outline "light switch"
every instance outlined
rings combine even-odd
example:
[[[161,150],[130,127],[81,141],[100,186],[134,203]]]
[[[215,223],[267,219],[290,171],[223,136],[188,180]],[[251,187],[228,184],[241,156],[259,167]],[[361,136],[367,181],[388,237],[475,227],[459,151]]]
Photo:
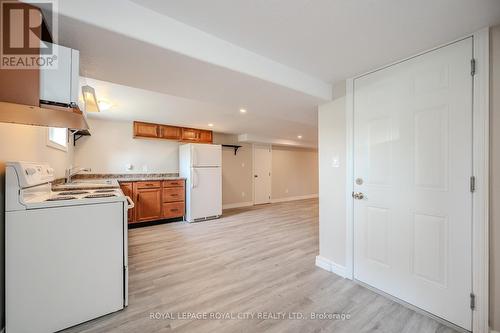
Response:
[[[340,166],[340,157],[338,155],[334,155],[332,158],[332,167],[335,168],[339,168]]]

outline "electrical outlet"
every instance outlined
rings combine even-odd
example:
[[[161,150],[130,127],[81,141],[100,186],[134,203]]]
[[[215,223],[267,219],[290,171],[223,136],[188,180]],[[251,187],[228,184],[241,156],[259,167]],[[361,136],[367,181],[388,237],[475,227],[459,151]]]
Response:
[[[243,163],[245,162],[241,163],[241,167],[244,168],[245,167],[245,163]]]
[[[245,192],[241,192],[241,196],[244,197],[246,196],[246,193]]]
[[[289,189],[287,189],[289,188],[285,189],[285,193],[289,193]]]

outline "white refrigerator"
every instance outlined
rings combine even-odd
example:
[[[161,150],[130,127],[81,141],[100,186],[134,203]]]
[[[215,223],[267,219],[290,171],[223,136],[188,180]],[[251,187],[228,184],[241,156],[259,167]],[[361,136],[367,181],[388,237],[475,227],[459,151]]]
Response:
[[[205,144],[198,144],[190,143],[181,145],[179,151],[179,172],[181,177],[186,178],[186,221],[191,222],[197,222],[220,217],[222,214],[222,174],[221,170],[222,154],[222,149],[221,145]]]

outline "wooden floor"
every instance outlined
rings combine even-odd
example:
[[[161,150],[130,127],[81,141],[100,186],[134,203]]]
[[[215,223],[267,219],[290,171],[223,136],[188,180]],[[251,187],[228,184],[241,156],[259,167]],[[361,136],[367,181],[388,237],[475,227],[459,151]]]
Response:
[[[194,224],[179,222],[129,230],[130,299],[128,308],[69,329],[64,332],[204,332],[399,332],[453,332],[452,330],[427,317],[417,313],[354,283],[323,270],[315,266],[315,257],[318,253],[318,202],[314,199],[225,211],[222,219]],[[350,319],[310,319],[311,312],[347,314]],[[217,316],[212,321],[201,316]],[[276,313],[284,313],[286,319],[281,319]],[[152,320],[151,315],[164,318]],[[301,315],[305,319],[292,319]],[[233,316],[224,319],[219,316]]]

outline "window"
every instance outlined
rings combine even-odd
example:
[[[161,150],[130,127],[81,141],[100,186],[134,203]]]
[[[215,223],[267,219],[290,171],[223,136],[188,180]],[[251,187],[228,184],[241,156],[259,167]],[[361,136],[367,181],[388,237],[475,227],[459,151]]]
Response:
[[[48,127],[47,140],[47,146],[48,146],[65,151],[67,151],[68,147],[68,130],[65,128],[54,128],[50,127],[49,129]]]

